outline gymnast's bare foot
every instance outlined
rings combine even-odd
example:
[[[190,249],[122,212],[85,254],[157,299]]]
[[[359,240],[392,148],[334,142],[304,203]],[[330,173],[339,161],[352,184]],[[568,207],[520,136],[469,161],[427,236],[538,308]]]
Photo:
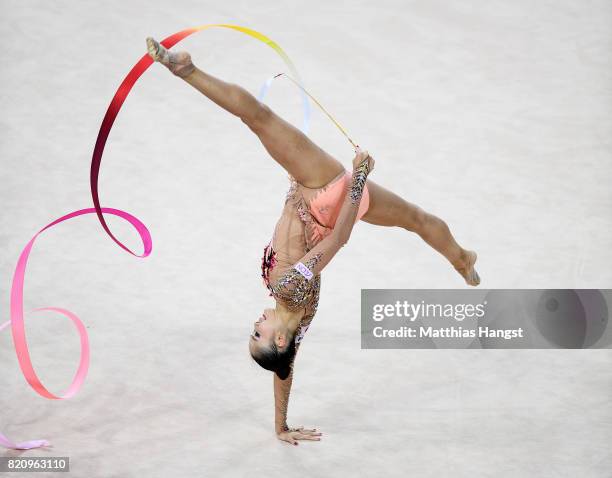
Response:
[[[194,71],[195,67],[191,60],[190,54],[184,51],[176,52],[169,51],[162,45],[151,37],[146,38],[148,53],[154,61],[159,62],[165,66],[175,75],[182,78],[186,77]]]
[[[467,284],[472,286],[476,286],[480,284],[480,278],[474,267],[474,265],[477,259],[477,254],[473,251],[465,251],[462,255],[462,260],[460,266],[455,266],[455,268],[464,278]]]

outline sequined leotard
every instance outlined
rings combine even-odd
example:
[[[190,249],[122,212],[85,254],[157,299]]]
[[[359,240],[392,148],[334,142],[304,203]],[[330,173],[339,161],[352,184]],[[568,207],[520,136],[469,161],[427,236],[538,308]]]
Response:
[[[301,342],[317,310],[320,290],[320,273],[313,273],[324,252],[324,248],[318,246],[333,230],[339,211],[348,193],[355,199],[359,208],[355,221],[359,220],[367,210],[369,203],[369,197],[365,183],[367,168],[365,174],[359,174],[343,171],[327,185],[318,189],[306,188],[291,178],[290,188],[286,195],[283,211],[275,227],[272,239],[264,249],[262,261],[262,276],[264,284],[275,299],[280,300],[292,311],[304,309],[304,313],[295,336],[296,345]]]

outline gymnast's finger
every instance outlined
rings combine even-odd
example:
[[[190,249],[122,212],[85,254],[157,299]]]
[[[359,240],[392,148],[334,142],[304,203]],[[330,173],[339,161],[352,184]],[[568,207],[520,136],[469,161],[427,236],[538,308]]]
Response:
[[[320,436],[323,434],[320,432],[316,432],[316,430],[311,430],[305,429],[307,430],[300,430],[300,433],[307,435],[314,436]]]
[[[300,433],[295,438],[299,440],[305,440],[316,441],[320,441],[321,439],[321,438],[317,436],[313,436]]]
[[[298,444],[297,442],[292,435],[287,434],[285,435],[279,436],[279,439],[283,441],[287,442],[293,445],[297,445]]]

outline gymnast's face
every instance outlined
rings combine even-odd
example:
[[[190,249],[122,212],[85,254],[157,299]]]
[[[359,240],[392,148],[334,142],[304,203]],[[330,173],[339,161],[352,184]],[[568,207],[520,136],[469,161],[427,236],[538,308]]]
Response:
[[[261,316],[254,324],[252,332],[249,339],[249,347],[252,352],[256,351],[262,347],[268,347],[273,339],[276,342],[278,346],[282,346],[278,339],[282,342],[282,338],[279,332],[280,324],[274,309],[269,308],[264,310]]]

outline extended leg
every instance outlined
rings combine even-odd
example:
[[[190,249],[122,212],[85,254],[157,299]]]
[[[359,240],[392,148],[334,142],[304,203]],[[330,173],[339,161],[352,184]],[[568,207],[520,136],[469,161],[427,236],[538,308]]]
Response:
[[[368,210],[361,220],[376,225],[392,227],[397,226],[416,233],[426,242],[445,257],[464,278],[469,285],[479,285],[480,279],[474,268],[474,264],[476,260],[476,253],[464,249],[456,242],[447,225],[443,220],[410,203],[394,193],[368,179],[367,184],[370,197],[370,204]]]
[[[184,52],[169,52],[152,39],[147,39],[149,54],[155,59],[166,65],[169,69],[218,105],[239,118],[255,133],[271,156],[292,176],[301,184],[310,188],[317,188],[326,184],[338,175],[344,168],[341,163],[320,148],[299,130],[276,114],[268,107],[259,101],[243,88],[238,85],[225,82],[208,74],[194,66],[188,53]]]

